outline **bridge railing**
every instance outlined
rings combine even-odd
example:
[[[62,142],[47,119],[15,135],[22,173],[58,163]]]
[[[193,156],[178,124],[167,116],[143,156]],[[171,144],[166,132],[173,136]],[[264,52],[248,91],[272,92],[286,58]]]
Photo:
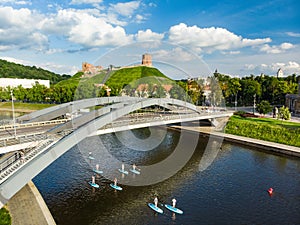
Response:
[[[53,137],[46,140],[42,140],[39,144],[31,148],[30,148],[26,151],[17,152],[4,160],[0,163],[0,184],[4,182],[10,176],[14,173],[24,165],[48,148],[49,146],[59,140],[58,136],[54,137],[53,135]]]
[[[3,138],[0,139],[0,147],[4,147],[19,144],[34,141],[48,139],[49,137],[49,135],[45,133],[37,132],[38,133],[34,133],[22,135],[18,135],[17,138],[13,137],[9,137]]]
[[[45,121],[29,123],[21,123],[23,124],[16,123],[15,125],[13,124],[4,125],[0,126],[0,131],[3,130],[13,129],[16,128],[16,129],[21,128],[31,127],[40,126],[50,125],[55,124],[59,124],[64,123],[69,121],[71,119],[58,119],[60,120],[55,120]]]

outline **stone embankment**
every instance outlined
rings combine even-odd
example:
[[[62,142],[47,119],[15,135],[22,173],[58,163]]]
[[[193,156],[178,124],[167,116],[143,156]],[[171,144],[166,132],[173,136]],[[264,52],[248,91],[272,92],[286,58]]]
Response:
[[[214,136],[224,138],[224,140],[236,143],[258,148],[269,152],[276,153],[284,154],[286,155],[300,157],[300,148],[298,147],[281,144],[272,142],[264,141],[262,140],[245,137],[234,135],[216,131],[211,127],[206,127],[186,126],[181,126],[181,129],[183,129],[191,131],[199,132],[205,136],[214,135]]]

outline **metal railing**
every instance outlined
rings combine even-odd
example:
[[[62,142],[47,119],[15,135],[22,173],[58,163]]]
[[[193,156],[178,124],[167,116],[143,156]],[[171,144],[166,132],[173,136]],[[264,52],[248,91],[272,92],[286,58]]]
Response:
[[[18,170],[24,165],[32,160],[41,153],[49,148],[49,146],[53,144],[59,140],[61,138],[55,137],[53,135],[53,137],[46,140],[42,140],[38,145],[32,146],[32,147],[20,152],[16,152],[11,156],[0,162],[0,184],[4,182],[10,176]]]
[[[0,131],[3,130],[13,129],[16,128],[16,129],[20,128],[33,127],[38,126],[42,126],[56,124],[61,124],[69,121],[71,119],[60,119],[58,120],[43,121],[39,122],[27,123],[22,124],[16,123],[14,126],[13,124],[5,125],[0,126]]]

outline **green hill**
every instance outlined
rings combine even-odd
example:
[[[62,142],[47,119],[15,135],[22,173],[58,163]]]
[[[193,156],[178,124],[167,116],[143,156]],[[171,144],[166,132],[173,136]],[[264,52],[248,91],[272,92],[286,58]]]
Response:
[[[157,69],[152,67],[138,66],[137,67],[125,68],[116,71],[111,74],[105,84],[111,88],[119,90],[123,89],[125,86],[129,85],[132,87],[136,87],[140,84],[147,84],[151,85],[156,84],[169,84],[175,82],[169,78],[162,73]]]
[[[56,84],[60,81],[68,79],[71,76],[67,75],[60,75],[41,68],[38,68],[34,66],[27,66],[6,61],[7,60],[1,60],[0,58],[0,78],[6,78],[35,79],[50,80],[51,85],[52,84]]]

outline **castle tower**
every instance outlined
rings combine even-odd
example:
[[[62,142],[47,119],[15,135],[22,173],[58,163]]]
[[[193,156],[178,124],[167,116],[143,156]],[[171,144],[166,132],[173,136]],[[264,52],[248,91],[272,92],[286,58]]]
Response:
[[[151,55],[146,53],[147,54],[143,54],[142,57],[142,65],[152,67],[152,56]]]

